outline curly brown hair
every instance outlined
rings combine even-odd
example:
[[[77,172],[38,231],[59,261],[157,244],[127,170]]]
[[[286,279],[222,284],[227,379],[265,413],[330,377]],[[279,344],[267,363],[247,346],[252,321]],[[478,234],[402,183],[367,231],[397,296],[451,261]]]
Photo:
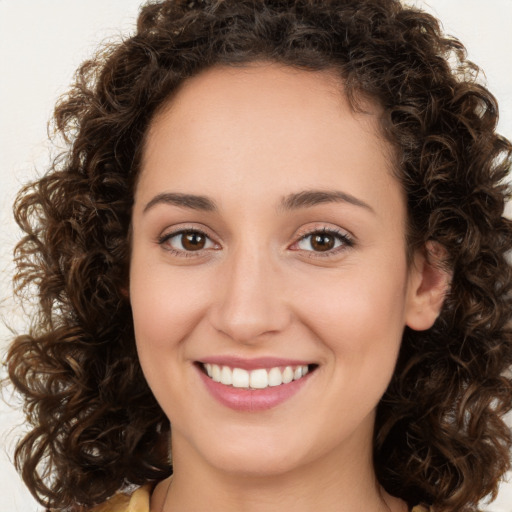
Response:
[[[17,265],[15,285],[20,293],[37,291],[39,309],[28,334],[16,337],[10,348],[8,360],[10,379],[25,398],[25,411],[32,430],[20,441],[15,454],[16,464],[29,488],[42,505],[59,510],[78,511],[102,501],[120,489],[163,479],[173,471],[167,454],[168,421],[146,383],[137,359],[130,306],[125,293],[128,279],[131,211],[145,134],[154,115],[185,80],[216,64],[239,66],[262,59],[306,70],[335,70],[355,109],[362,94],[382,105],[381,129],[400,155],[397,175],[407,195],[409,248],[423,247],[431,239],[445,248],[453,283],[434,327],[421,333],[406,328],[394,377],[378,408],[374,440],[374,461],[378,479],[387,491],[411,504],[420,502],[446,512],[475,510],[483,496],[495,495],[499,479],[510,466],[511,434],[502,418],[512,405],[511,267],[505,255],[512,247],[512,223],[502,215],[509,190],[504,182],[512,162],[512,143],[495,133],[498,114],[496,100],[476,79],[478,68],[467,60],[461,42],[442,33],[436,18],[394,0],[168,0],[143,6],[134,36],[108,46],[78,69],[74,86],[55,108],[55,126],[68,142],[68,149],[42,178],[22,189],[14,206],[15,216],[25,235],[14,251]]]

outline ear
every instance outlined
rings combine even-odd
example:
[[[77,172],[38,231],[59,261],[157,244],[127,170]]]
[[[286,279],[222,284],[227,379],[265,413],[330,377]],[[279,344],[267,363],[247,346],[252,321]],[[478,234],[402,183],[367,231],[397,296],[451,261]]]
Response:
[[[446,251],[438,242],[428,241],[423,250],[419,250],[415,253],[410,272],[409,280],[408,299],[406,309],[406,325],[415,330],[419,331],[429,329],[433,325],[441,310],[445,297],[449,290],[452,274],[446,267]]]

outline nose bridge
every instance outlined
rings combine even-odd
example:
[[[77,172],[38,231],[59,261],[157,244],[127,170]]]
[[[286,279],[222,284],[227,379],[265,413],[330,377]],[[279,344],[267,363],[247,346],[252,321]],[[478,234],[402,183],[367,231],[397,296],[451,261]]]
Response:
[[[226,260],[219,296],[215,309],[214,319],[215,327],[235,340],[247,343],[256,340],[263,334],[280,331],[285,325],[288,319],[288,313],[279,293],[280,273],[277,265],[268,249],[254,241],[249,244],[240,244]]]

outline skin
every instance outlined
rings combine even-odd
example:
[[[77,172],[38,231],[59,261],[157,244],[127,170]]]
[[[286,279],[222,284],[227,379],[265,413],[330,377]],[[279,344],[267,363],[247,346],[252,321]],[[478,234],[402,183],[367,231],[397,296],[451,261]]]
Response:
[[[133,243],[129,289],[140,361],[149,384],[172,424],[173,481],[160,483],[152,497],[152,510],[323,511],[406,511],[405,503],[386,494],[376,482],[372,462],[372,439],[375,409],[392,376],[404,327],[428,329],[438,314],[447,279],[420,251],[408,265],[405,240],[406,209],[403,192],[392,171],[394,153],[378,132],[379,109],[368,102],[365,113],[354,113],[344,97],[342,86],[330,73],[301,71],[272,64],[260,63],[240,68],[215,67],[189,80],[153,120],[149,129],[133,212]],[[195,363],[202,358],[221,355],[248,358],[271,356],[305,360],[318,365],[299,392],[275,408],[259,412],[235,411],[213,399],[202,381]],[[343,192],[344,197],[311,205],[283,206],[283,197],[310,190]],[[160,200],[167,193],[207,196],[217,207],[211,210]],[[177,230],[197,229],[209,236],[202,250],[185,250]],[[334,230],[335,248],[319,252],[309,233]]]

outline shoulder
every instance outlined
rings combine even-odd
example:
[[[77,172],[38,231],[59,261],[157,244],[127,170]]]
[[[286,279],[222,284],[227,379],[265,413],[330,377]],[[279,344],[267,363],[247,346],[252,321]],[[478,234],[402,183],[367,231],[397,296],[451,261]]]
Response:
[[[145,486],[135,490],[132,494],[118,493],[105,502],[89,510],[89,512],[150,512],[150,486]]]

